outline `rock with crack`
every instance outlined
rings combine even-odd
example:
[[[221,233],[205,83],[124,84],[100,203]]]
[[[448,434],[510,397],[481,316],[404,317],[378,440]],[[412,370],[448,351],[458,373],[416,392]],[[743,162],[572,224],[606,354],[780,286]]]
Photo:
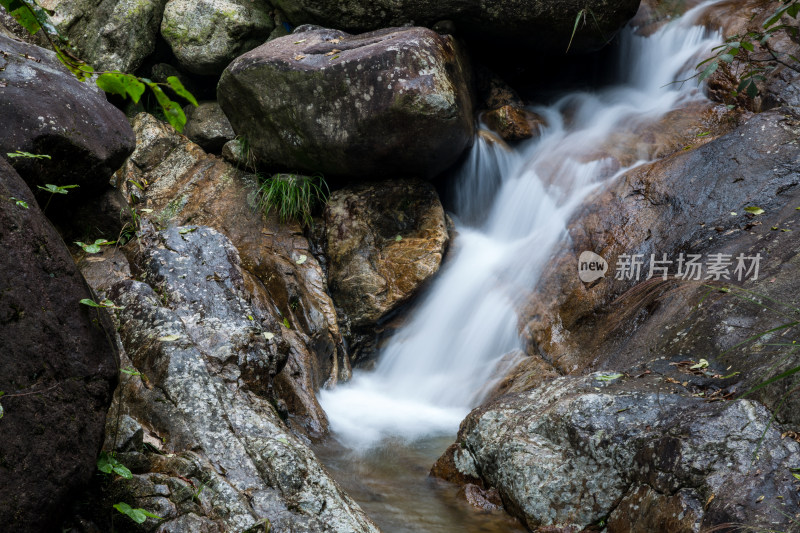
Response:
[[[710,403],[655,375],[626,379],[622,374],[605,372],[582,377],[557,378],[532,391],[502,397],[472,412],[462,424],[452,458],[449,470],[457,482],[473,481],[498,490],[507,508],[533,530],[543,525],[580,529],[607,519],[609,531],[617,533],[660,530],[682,533],[696,532],[723,524],[778,530],[791,529],[799,499],[792,471],[800,460],[800,444],[791,439],[782,439],[780,428],[770,424],[771,414],[760,404],[747,400]]]
[[[230,238],[241,257],[247,291],[254,306],[262,310],[269,330],[288,342],[290,352],[287,372],[279,374],[276,385],[299,426],[313,436],[322,436],[327,430],[327,418],[316,400],[315,391],[324,386],[331,386],[350,376],[350,364],[345,355],[333,302],[328,294],[325,277],[298,223],[279,224],[273,217],[267,218],[256,208],[257,188],[256,178],[205,152],[201,148],[153,117],[144,113],[137,116],[133,122],[137,137],[137,149],[116,175],[117,184],[136,205],[143,217],[161,225],[194,223],[214,227]]]
[[[225,531],[240,531],[267,520],[276,531],[378,531],[369,519],[326,473],[309,448],[286,428],[272,403],[271,380],[286,362],[287,353],[280,338],[268,334],[261,311],[246,301],[246,284],[238,253],[229,239],[214,229],[201,226],[175,226],[163,231],[146,230],[140,238],[141,251],[134,268],[143,282],[130,280],[117,283],[108,294],[121,307],[117,316],[121,340],[133,366],[141,375],[130,378],[139,383],[118,401],[124,413],[151,434],[159,435],[162,450],[181,455],[179,459],[131,452],[129,463],[136,476],[130,480],[118,480],[115,494],[129,496],[132,505],[147,505],[165,520],[158,531],[187,531],[183,529],[169,529],[169,524],[216,523]],[[189,486],[199,481],[210,487],[207,496],[186,497]],[[157,520],[149,518],[144,530],[155,531]],[[160,470],[152,462],[173,461]]]
[[[435,176],[453,164],[472,141],[473,129],[471,77],[469,62],[452,36],[443,36],[423,28],[392,28],[361,35],[350,35],[340,31],[304,26],[288,36],[273,40],[237,58],[224,70],[217,89],[218,101],[237,134],[247,138],[254,157],[259,163],[293,171],[321,173],[327,176]]]
[[[371,183],[343,188],[332,193],[324,212],[325,226],[326,256],[328,260],[328,280],[335,303],[343,312],[354,329],[371,328],[415,295],[426,282],[439,270],[449,239],[444,212],[435,189],[430,183],[417,180]]]

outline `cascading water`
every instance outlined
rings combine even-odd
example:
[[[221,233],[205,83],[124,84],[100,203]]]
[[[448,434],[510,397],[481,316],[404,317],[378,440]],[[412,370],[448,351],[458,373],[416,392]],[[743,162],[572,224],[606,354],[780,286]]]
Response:
[[[444,432],[452,435],[467,412],[481,400],[488,380],[521,349],[516,309],[537,281],[555,245],[566,237],[566,225],[572,213],[592,190],[640,162],[653,158],[653,152],[627,154],[627,166],[610,153],[609,139],[633,133],[643,125],[654,122],[668,112],[703,98],[695,83],[673,83],[692,75],[697,58],[721,39],[693,23],[708,3],[697,7],[645,38],[627,28],[622,36],[620,66],[622,72],[620,84],[600,91],[568,93],[550,106],[534,108],[548,123],[539,137],[512,151],[480,134],[458,178],[454,208],[458,233],[452,256],[408,324],[392,338],[373,372],[356,372],[350,383],[319,395],[336,437],[350,448],[365,448],[389,436],[411,439]]]

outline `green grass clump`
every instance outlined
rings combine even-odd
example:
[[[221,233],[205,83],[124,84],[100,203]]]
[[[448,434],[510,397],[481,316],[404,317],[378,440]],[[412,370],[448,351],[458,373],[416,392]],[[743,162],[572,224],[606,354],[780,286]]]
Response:
[[[329,190],[322,176],[304,176],[292,174],[276,174],[268,178],[261,180],[258,205],[267,215],[274,210],[277,214],[281,222],[297,221],[306,226],[313,226],[312,212],[315,206],[326,202]]]

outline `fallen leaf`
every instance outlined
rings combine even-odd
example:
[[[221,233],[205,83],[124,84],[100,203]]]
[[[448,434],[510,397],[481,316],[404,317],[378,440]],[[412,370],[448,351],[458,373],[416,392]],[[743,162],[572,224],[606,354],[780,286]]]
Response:
[[[274,333],[268,332],[264,332],[263,335],[267,341],[268,341],[274,338],[275,337]]]
[[[307,56],[299,54],[294,57],[294,60],[299,61],[305,58]]]
[[[295,261],[297,265],[301,265],[305,263],[307,261],[308,257],[305,255],[300,255],[296,261]]]
[[[755,215],[759,215],[764,213],[765,212],[762,208],[755,206],[750,206],[743,209],[747,212]]]
[[[324,55],[328,56],[332,56],[342,51],[338,49],[334,49]]]
[[[332,43],[333,44],[337,44],[341,41],[340,40],[339,38],[335,38],[328,41]]]
[[[756,503],[759,503],[765,499],[765,497],[766,496],[762,495],[756,499]]]
[[[708,361],[704,359],[700,359],[698,363],[689,367],[691,369],[700,369],[707,368],[709,365]]]
[[[301,39],[303,40],[295,41],[294,44],[300,44],[306,41],[308,39]]]
[[[159,337],[157,340],[164,342],[171,342],[179,339],[181,335],[175,334],[171,334],[173,335],[162,336],[164,337]]]

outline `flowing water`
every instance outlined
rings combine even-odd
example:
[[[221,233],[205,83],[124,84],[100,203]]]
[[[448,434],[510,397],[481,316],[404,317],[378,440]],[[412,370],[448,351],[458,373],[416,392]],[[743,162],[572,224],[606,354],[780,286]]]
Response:
[[[592,91],[568,93],[550,105],[532,108],[547,120],[539,137],[511,149],[480,134],[454,185],[454,216],[458,233],[450,258],[416,309],[413,317],[393,338],[381,354],[374,372],[355,372],[351,382],[319,395],[338,443],[319,451],[334,474],[386,531],[511,531],[509,523],[491,525],[469,518],[469,524],[460,524],[453,495],[425,475],[431,464],[453,438],[463,417],[482,400],[492,381],[522,348],[516,310],[535,285],[554,247],[565,238],[568,219],[590,192],[639,163],[653,159],[653,149],[635,142],[624,158],[618,158],[620,146],[608,147],[609,138],[633,137],[642,126],[655,122],[666,114],[704,98],[694,82],[672,83],[692,75],[699,56],[720,41],[720,36],[692,24],[708,3],[695,8],[646,38],[624,29],[619,48],[619,77],[616,85]],[[423,513],[427,518],[409,519]]]

